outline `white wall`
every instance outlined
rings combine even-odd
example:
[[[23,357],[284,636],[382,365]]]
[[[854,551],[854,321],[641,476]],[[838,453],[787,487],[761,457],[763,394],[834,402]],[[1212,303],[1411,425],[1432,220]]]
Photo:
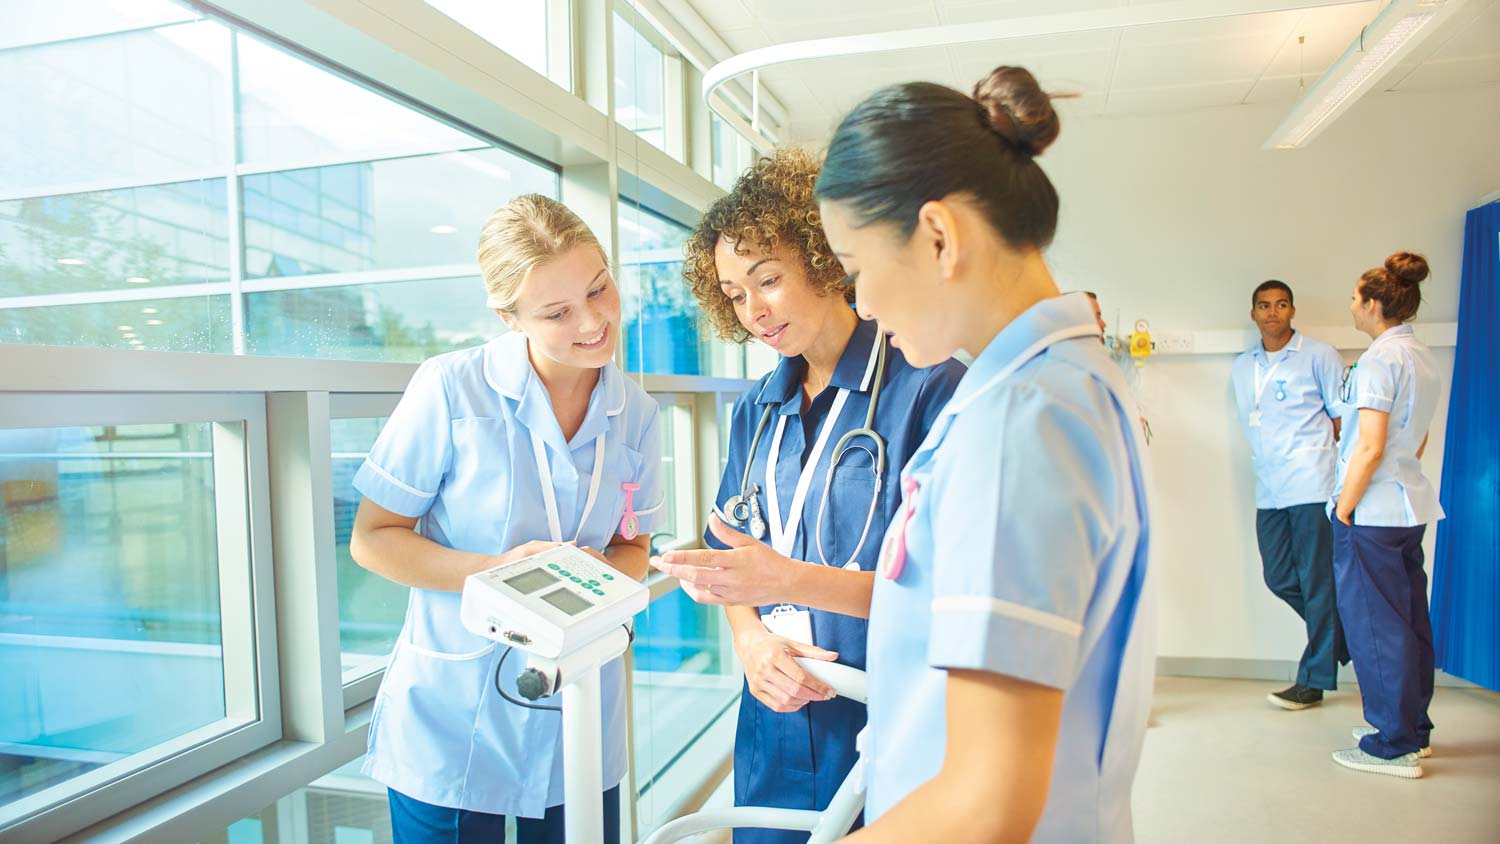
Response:
[[[1383,94],[1366,98],[1303,151],[1270,152],[1259,149],[1288,106],[1251,106],[1186,113],[1067,119],[1058,144],[1041,159],[1063,197],[1060,230],[1049,257],[1061,286],[1096,290],[1110,322],[1148,318],[1155,332],[1248,328],[1249,294],[1264,278],[1282,278],[1296,290],[1300,326],[1347,326],[1347,297],[1359,273],[1400,248],[1426,253],[1435,273],[1425,286],[1420,322],[1456,321],[1464,214],[1482,196],[1500,187],[1500,89],[1490,87],[1428,94]],[[1228,385],[1231,354],[1153,358],[1141,374],[1140,392],[1156,436],[1152,447],[1159,497],[1155,532],[1163,593],[1160,645],[1162,656],[1296,660],[1305,639],[1294,613],[1264,589],[1254,535],[1253,477]],[[1441,468],[1446,396],[1423,464],[1435,480]],[[1452,348],[1437,350],[1451,374]]]

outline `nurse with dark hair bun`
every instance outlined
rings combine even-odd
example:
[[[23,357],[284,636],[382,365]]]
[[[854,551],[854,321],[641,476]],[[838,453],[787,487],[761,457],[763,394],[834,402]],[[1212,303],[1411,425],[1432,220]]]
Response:
[[[867,825],[850,842],[1130,842],[1130,791],[1145,730],[1154,673],[1154,615],[1149,582],[1145,447],[1124,377],[1099,342],[1099,326],[1086,294],[1060,295],[1043,255],[1057,228],[1058,195],[1035,159],[1058,137],[1060,124],[1049,97],[1023,68],[999,67],[970,96],[936,84],[912,83],[878,90],[842,120],[816,186],[824,227],[835,255],[855,282],[857,311],[880,322],[913,365],[924,366],[963,351],[975,358],[901,477],[903,504],[884,540],[871,609],[868,651],[869,708]]]

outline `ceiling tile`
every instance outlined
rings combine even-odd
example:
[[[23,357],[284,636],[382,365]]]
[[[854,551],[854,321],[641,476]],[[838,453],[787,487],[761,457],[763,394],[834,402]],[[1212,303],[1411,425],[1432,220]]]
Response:
[[[1141,113],[1188,110],[1202,108],[1239,105],[1249,83],[1233,82],[1216,82],[1197,85],[1131,90],[1119,90],[1111,92],[1105,114]]]
[[[1308,84],[1336,61],[1358,37],[1362,28],[1370,23],[1378,12],[1378,4],[1362,4],[1310,10],[1293,27],[1264,72],[1269,76],[1294,76],[1300,73],[1308,80]],[[1297,36],[1305,36],[1306,42],[1299,45]]]
[[[958,45],[947,48],[956,63],[982,63],[999,64],[995,57],[1004,56],[1006,61],[1019,61],[1030,57],[1054,54],[1073,54],[1093,51],[1112,52],[1118,37],[1115,31],[1098,31],[995,40]]]
[[[1235,80],[1253,80],[1259,77],[1281,42],[1276,34],[1262,33],[1244,38],[1222,38],[1209,41],[1188,42],[1145,47],[1121,48],[1113,83],[1119,89],[1157,88],[1167,86],[1190,85]]]
[[[1122,47],[1134,48],[1202,41],[1236,40],[1260,37],[1282,38],[1301,16],[1301,12],[1279,12],[1273,13],[1204,19],[1172,23],[1130,27],[1123,31]]]
[[[956,63],[959,76],[970,84],[988,75],[995,67],[1005,63],[1018,64],[1029,70],[1047,91],[1078,93],[1104,93],[1113,57],[1107,52],[1097,52],[1057,54],[1031,57],[1018,60],[1006,55],[997,55],[984,62],[970,62]]]
[[[1446,61],[1431,61],[1423,64],[1401,80],[1395,89],[1403,92],[1412,91],[1447,89],[1500,84],[1500,56],[1484,56],[1475,58]],[[1500,110],[1500,88],[1496,88],[1495,107]]]
[[[936,26],[937,19],[930,4],[908,4],[903,8],[890,11],[867,11],[851,17],[797,17],[793,16],[757,17],[758,22],[762,28],[776,43],[780,43],[850,35],[886,32]],[[822,3],[803,3],[812,6],[821,10]]]
[[[754,18],[748,8],[739,0],[690,0],[690,4],[710,27],[722,34],[724,30],[745,28],[754,25]]]
[[[756,27],[720,30],[717,32],[735,53],[743,53],[755,49],[770,46],[772,42]]]
[[[1124,0],[987,0],[983,2],[967,2],[963,0],[939,0],[939,9],[945,23],[960,24],[1065,13],[1094,11],[1128,5]]]
[[[1245,98],[1245,103],[1289,103],[1295,101],[1299,95],[1299,85],[1297,76],[1266,76],[1257,81],[1253,88]],[[1314,82],[1315,77],[1307,77],[1304,81],[1308,87]]]

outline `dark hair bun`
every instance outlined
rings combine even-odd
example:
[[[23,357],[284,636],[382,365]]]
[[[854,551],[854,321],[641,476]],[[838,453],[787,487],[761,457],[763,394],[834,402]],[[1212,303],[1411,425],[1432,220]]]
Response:
[[[1428,263],[1423,255],[1403,251],[1394,254],[1387,258],[1384,264],[1385,269],[1406,285],[1415,285],[1425,280],[1429,274]]]
[[[976,84],[972,97],[985,109],[992,129],[1010,144],[1029,156],[1038,156],[1055,141],[1060,131],[1059,118],[1052,105],[1050,96],[1042,90],[1034,76],[1023,67],[1001,66],[992,71],[988,77]]]

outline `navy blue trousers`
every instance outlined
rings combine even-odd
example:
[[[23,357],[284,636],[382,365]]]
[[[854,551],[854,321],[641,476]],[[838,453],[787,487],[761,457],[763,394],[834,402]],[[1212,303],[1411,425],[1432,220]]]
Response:
[[[1349,659],[1339,618],[1332,558],[1332,535],[1324,504],[1314,503],[1283,508],[1257,510],[1256,531],[1266,585],[1275,595],[1284,601],[1304,620],[1307,636],[1307,644],[1301,657],[1295,683],[1319,690],[1336,690],[1338,664]]]
[[[1339,610],[1361,692],[1365,720],[1379,731],[1360,740],[1360,748],[1374,757],[1391,759],[1428,746],[1433,725],[1427,713],[1434,689],[1434,656],[1422,544],[1426,526],[1400,527],[1348,526],[1333,520],[1334,562]]]
[[[504,844],[506,816],[431,805],[388,788],[394,844]],[[542,819],[517,818],[517,844],[565,844],[564,808],[560,805],[547,808]],[[603,801],[604,844],[619,844],[620,817],[619,806],[619,786],[604,791]]]

